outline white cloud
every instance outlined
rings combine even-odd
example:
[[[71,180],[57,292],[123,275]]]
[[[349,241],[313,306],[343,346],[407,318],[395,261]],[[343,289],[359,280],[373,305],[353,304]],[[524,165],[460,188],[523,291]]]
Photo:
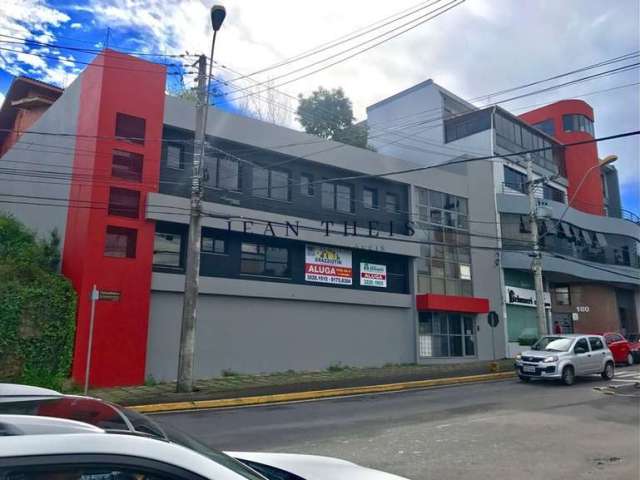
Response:
[[[70,25],[70,28],[75,29],[81,29],[83,24],[75,22]]]

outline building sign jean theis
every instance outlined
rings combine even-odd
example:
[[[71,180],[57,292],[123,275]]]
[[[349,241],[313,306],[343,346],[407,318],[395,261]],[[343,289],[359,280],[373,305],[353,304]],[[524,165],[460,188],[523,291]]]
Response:
[[[387,222],[369,221],[364,226],[358,225],[356,221],[348,221],[336,222],[328,220],[321,220],[319,226],[301,225],[299,221],[289,222],[277,222],[257,220],[229,220],[227,222],[228,231],[240,230],[244,233],[254,233],[279,237],[298,237],[300,229],[323,232],[325,236],[334,235],[368,237],[375,238],[392,237],[396,235],[412,236],[416,233],[413,222],[409,221],[399,224],[392,221]]]

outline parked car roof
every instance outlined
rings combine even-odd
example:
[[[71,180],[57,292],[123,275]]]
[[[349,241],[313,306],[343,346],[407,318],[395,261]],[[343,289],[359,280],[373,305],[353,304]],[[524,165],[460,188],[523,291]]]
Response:
[[[194,451],[176,444],[152,438],[129,435],[112,435],[104,433],[58,434],[57,435],[45,434],[0,437],[0,458],[30,456],[76,454],[100,454],[119,455],[153,460],[170,464],[198,474],[206,478],[212,478],[222,480],[247,480],[239,475],[206,457]]]

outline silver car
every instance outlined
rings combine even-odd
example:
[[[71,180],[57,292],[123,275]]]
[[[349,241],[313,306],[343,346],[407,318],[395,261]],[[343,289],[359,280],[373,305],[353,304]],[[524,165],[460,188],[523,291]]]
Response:
[[[533,345],[531,349],[516,356],[515,366],[516,372],[521,380],[527,382],[533,378],[561,380],[564,384],[569,385],[574,384],[576,376],[595,374],[600,373],[603,379],[608,380],[614,378],[614,359],[602,336],[596,335],[581,335],[551,335],[542,337]]]

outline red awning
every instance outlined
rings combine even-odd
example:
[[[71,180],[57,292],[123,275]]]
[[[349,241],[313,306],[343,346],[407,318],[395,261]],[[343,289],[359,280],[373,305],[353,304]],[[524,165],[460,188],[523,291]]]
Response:
[[[442,311],[472,313],[489,313],[489,300],[485,298],[458,296],[443,295],[437,294],[423,294],[421,295],[416,295],[416,306],[418,311]]]

